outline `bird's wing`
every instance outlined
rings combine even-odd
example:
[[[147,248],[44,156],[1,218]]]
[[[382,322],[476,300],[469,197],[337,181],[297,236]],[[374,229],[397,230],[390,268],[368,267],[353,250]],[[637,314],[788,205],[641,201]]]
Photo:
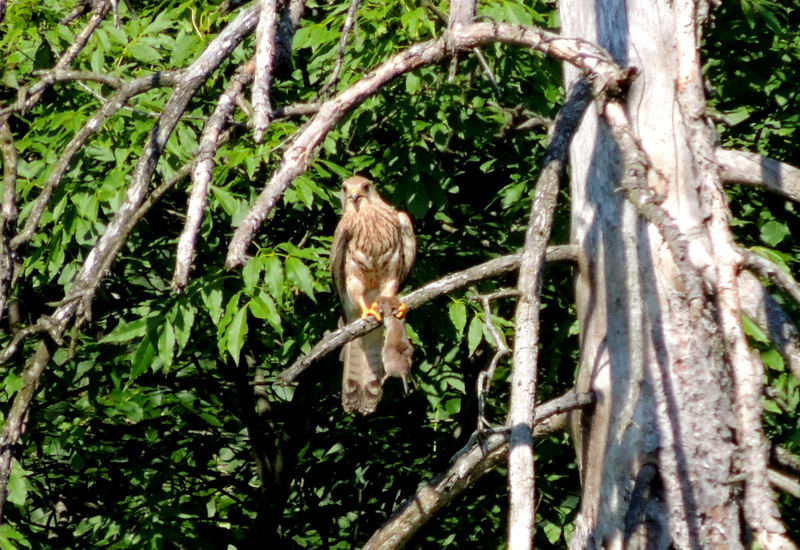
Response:
[[[345,264],[346,250],[348,240],[348,232],[345,225],[342,220],[337,226],[333,238],[330,255],[330,264],[332,277],[336,292],[343,304],[347,301]]]
[[[398,212],[398,218],[400,230],[401,246],[401,259],[398,276],[398,287],[404,282],[413,267],[415,260],[417,248],[413,225],[409,216],[404,212]]]

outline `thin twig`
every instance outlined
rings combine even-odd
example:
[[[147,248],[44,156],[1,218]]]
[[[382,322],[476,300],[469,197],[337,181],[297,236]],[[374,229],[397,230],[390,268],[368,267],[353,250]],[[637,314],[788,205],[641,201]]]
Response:
[[[488,366],[479,373],[476,383],[476,390],[478,405],[478,411],[477,430],[487,428],[491,425],[485,417],[485,400],[491,386],[499,361],[510,354],[510,351],[504,337],[492,320],[491,301],[502,298],[519,296],[519,291],[515,289],[504,289],[487,294],[480,294],[474,286],[471,290],[473,294],[472,298],[478,300],[482,306],[486,325],[493,340],[496,350]]]
[[[355,25],[358,7],[360,6],[361,0],[351,0],[348,8],[344,25],[342,29],[337,56],[333,70],[328,80],[317,94],[317,98],[325,97],[338,83],[343,66],[346,47],[349,36]]]

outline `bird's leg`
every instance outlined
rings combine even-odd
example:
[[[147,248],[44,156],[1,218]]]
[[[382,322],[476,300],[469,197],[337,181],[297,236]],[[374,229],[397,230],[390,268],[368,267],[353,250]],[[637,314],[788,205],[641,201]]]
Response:
[[[400,301],[395,316],[398,319],[402,319],[405,317],[406,311],[406,307],[404,302]]]
[[[362,310],[361,318],[365,320],[371,315],[378,321],[382,321],[382,316],[377,308],[377,303],[374,301],[372,305],[368,307],[362,294],[359,298],[359,304]]]

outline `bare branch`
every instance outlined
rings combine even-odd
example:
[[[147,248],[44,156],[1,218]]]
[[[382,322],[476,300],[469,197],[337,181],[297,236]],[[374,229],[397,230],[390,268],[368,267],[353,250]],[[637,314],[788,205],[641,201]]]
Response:
[[[10,245],[12,238],[16,231],[19,213],[16,196],[17,192],[17,150],[7,120],[0,120],[0,153],[2,157],[4,170],[2,204],[0,208],[0,320],[2,320],[13,281],[15,277],[15,269],[17,262],[16,255]]]
[[[768,469],[768,478],[771,485],[777,489],[794,497],[795,498],[800,499],[800,480],[781,472],[772,469]]]
[[[473,287],[474,296],[481,304],[483,308],[485,323],[493,340],[496,351],[488,366],[479,373],[476,383],[476,389],[478,405],[478,412],[477,429],[489,428],[490,424],[485,417],[485,398],[490,389],[499,361],[511,353],[503,335],[498,329],[492,319],[491,300],[519,295],[518,290],[505,289],[488,294],[481,294]]]
[[[12,465],[13,449],[19,442],[21,437],[25,430],[30,404],[35,394],[42,374],[50,359],[51,353],[46,342],[41,341],[22,374],[22,385],[16,394],[12,405],[5,420],[5,424],[0,435],[0,523],[2,523],[3,509],[8,497],[8,484]]]
[[[723,183],[737,183],[751,185],[765,188],[796,202],[800,202],[800,169],[782,162],[754,153],[716,148],[715,152],[719,170],[719,177]]]
[[[220,145],[220,135],[228,120],[236,99],[253,76],[253,66],[249,63],[239,69],[218,101],[213,113],[209,118],[203,130],[198,147],[192,172],[192,188],[187,207],[185,225],[178,242],[175,269],[172,281],[172,287],[175,292],[182,293],[188,284],[189,274],[195,247],[196,238],[206,206],[208,189],[213,175],[214,157]]]
[[[272,107],[270,99],[270,85],[275,62],[276,37],[278,22],[278,0],[261,0],[258,26],[256,30],[255,73],[253,80],[252,95],[254,138],[255,144],[262,144],[264,134],[269,127],[272,116]]]
[[[329,131],[352,109],[396,77],[422,66],[440,61],[446,54],[445,40],[438,39],[415,45],[391,58],[337,96],[323,103],[317,115],[299,132],[284,154],[283,161],[235,232],[229,246],[226,265],[230,269],[242,266],[247,262],[247,249],[258,229],[271,212],[289,185],[308,168],[316,150]],[[471,49],[486,43],[498,42],[514,44],[539,50],[571,63],[591,76],[590,80],[596,89],[617,88],[627,77],[627,73],[616,66],[605,51],[585,41],[563,38],[557,35],[531,27],[496,23],[479,23],[457,28],[451,38],[459,49]]]
[[[785,272],[778,265],[763,257],[747,249],[739,248],[739,253],[744,257],[744,266],[777,284],[800,305],[800,286],[790,273]]]
[[[484,475],[499,465],[507,454],[509,443],[509,429],[477,433],[470,444],[451,459],[451,466],[420,489],[400,506],[386,523],[364,545],[363,550],[393,550],[401,548],[438,512]],[[594,394],[577,394],[570,392],[563,396],[544,403],[537,409],[532,437],[537,440],[556,432],[564,423],[568,411],[591,406],[595,402]],[[561,416],[562,422],[545,422]]]
[[[520,253],[500,257],[456,273],[451,274],[411,292],[403,298],[407,310],[412,310],[438,297],[481,280],[502,275],[517,270],[521,259]],[[348,342],[371,331],[380,324],[370,317],[368,320],[359,319],[327,335],[315,345],[309,353],[299,358],[289,367],[281,372],[276,378],[275,383],[284,385],[293,381],[314,362]],[[579,263],[580,250],[576,246],[564,245],[548,248],[546,261]]]
[[[342,29],[337,56],[333,70],[328,80],[318,93],[316,97],[323,97],[332,89],[337,85],[343,66],[346,47],[349,36],[355,24],[358,7],[360,6],[361,0],[351,0],[348,8],[344,25]]]
[[[532,547],[535,509],[534,505],[535,483],[532,430],[534,420],[540,323],[541,291],[547,245],[549,241],[556,207],[560,179],[563,172],[570,142],[592,98],[591,89],[587,81],[581,80],[574,86],[564,107],[558,115],[537,184],[527,229],[517,286],[520,296],[517,302],[515,322],[514,357],[511,378],[511,392],[507,424],[511,430],[508,473],[509,505],[508,545],[510,550],[526,550]]]

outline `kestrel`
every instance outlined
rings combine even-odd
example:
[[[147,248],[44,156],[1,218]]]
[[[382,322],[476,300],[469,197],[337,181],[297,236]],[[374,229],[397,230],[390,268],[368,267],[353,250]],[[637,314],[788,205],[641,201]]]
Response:
[[[377,300],[377,309],[383,318],[385,337],[382,352],[382,358],[385,374],[381,381],[382,385],[390,377],[398,377],[402,379],[405,392],[408,393],[408,377],[410,373],[412,362],[413,348],[407,335],[402,304],[397,297],[380,296]]]
[[[359,176],[353,176],[344,181],[342,198],[343,214],[334,234],[331,252],[331,267],[334,285],[343,305],[345,322],[350,323],[359,317],[366,318],[371,315],[377,319],[383,320],[375,305],[378,296],[396,297],[399,288],[411,270],[416,254],[416,243],[410,217],[405,213],[397,210],[382,199],[369,179]],[[382,383],[385,373],[382,358],[384,331],[383,327],[345,345],[342,355],[343,362],[342,401],[345,410],[366,415],[374,411],[382,395]]]

